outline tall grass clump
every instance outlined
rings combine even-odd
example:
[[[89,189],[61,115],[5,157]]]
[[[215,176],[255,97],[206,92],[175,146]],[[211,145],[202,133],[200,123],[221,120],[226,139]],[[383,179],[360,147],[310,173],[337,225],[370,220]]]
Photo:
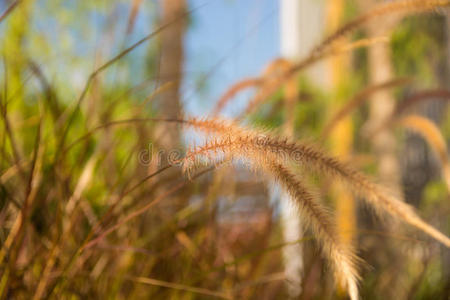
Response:
[[[209,3],[163,16],[153,3],[142,1],[108,1],[57,5],[50,1],[22,0],[0,5],[1,58],[0,67],[0,299],[284,299],[289,297],[283,249],[294,243],[302,243],[305,268],[301,274],[303,299],[339,297],[373,299],[387,295],[382,287],[397,277],[408,278],[391,288],[406,290],[399,299],[448,297],[450,291],[448,249],[450,245],[448,226],[450,178],[447,141],[449,124],[423,114],[419,105],[430,105],[432,99],[449,100],[450,92],[443,86],[447,79],[439,77],[441,85],[433,86],[416,74],[398,74],[381,82],[367,83],[367,50],[378,46],[393,47],[390,36],[365,36],[365,26],[375,26],[389,16],[418,18],[423,14],[450,6],[450,0],[390,1],[358,14],[350,2],[353,18],[328,34],[310,53],[297,61],[280,58],[268,62],[261,73],[236,81],[212,104],[211,116],[183,113],[182,105],[192,99],[182,94],[182,76],[195,76],[183,69],[182,35],[199,10],[208,9]],[[376,175],[379,159],[370,143],[378,134],[391,133],[399,126],[420,134],[437,156],[446,188],[439,178],[431,177],[420,192],[421,206],[413,207],[409,199],[384,186],[387,179]],[[307,68],[341,55],[350,56],[354,66],[348,69],[348,80],[331,93],[306,78]],[[285,243],[272,183],[282,190],[307,231],[301,239]],[[338,220],[337,196],[329,187],[338,182],[362,204],[352,212],[359,223],[350,239],[344,239]],[[395,89],[394,96],[404,100],[392,104],[395,109],[373,128],[366,120],[370,113],[371,95]],[[351,118],[352,125],[346,134],[354,140],[345,152],[346,157],[329,155],[338,151],[328,144],[330,135],[344,118]],[[254,91],[236,117],[221,118],[224,108],[233,105],[233,98],[248,88]],[[409,148],[400,133],[395,131],[399,160]],[[392,221],[400,221],[436,240],[406,231]],[[392,271],[390,251],[394,251],[404,267]],[[442,55],[423,55],[418,60],[424,64],[436,63]],[[164,104],[180,97],[176,112]],[[372,220],[365,207],[371,208],[381,218]],[[172,63],[178,68],[173,76],[165,68]],[[180,0],[164,0],[165,5],[188,3]],[[414,41],[416,33],[402,34],[404,39]],[[169,56],[173,47],[179,55],[177,62]],[[177,34],[177,40],[163,37],[168,31]],[[392,30],[403,30],[405,26],[399,21]],[[329,119],[326,110],[335,113]],[[368,273],[366,263],[373,265]]]

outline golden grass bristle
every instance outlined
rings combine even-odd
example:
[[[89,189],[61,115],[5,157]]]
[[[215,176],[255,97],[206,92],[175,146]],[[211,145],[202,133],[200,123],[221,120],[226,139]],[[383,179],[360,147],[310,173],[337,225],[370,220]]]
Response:
[[[260,78],[249,78],[243,80],[236,83],[228,89],[218,101],[213,111],[213,115],[216,115],[220,113],[226,105],[236,94],[245,89],[258,86],[262,83],[262,79]]]
[[[318,55],[312,55],[308,56],[302,60],[291,67],[287,72],[287,76],[289,76],[300,71],[324,58],[336,55],[340,55],[360,48],[366,48],[376,44],[385,43],[389,41],[385,36],[377,36],[379,37],[365,38],[361,39],[342,45],[337,45],[329,48],[324,51]]]
[[[353,111],[362,105],[365,101],[371,98],[367,97],[374,93],[384,89],[392,88],[396,87],[410,83],[413,80],[409,78],[396,78],[398,79],[393,79],[377,84],[369,86],[358,93],[344,105],[341,109],[337,111],[327,124],[325,125],[321,135],[321,139],[325,139],[331,132],[341,120]]]
[[[265,69],[261,77],[252,78],[248,78],[240,81],[236,83],[228,89],[218,101],[213,111],[213,115],[216,115],[220,113],[226,105],[236,94],[245,89],[253,87],[258,87],[265,83],[272,78],[276,78],[277,74],[281,70],[285,71],[290,64],[288,61],[282,58],[277,58],[271,62]]]
[[[184,160],[183,169],[189,174],[192,167],[195,167],[198,156],[203,156],[212,161],[220,153],[231,159],[241,157],[248,159],[252,167],[262,170],[280,184],[289,195],[291,200],[297,208],[304,222],[311,228],[320,244],[322,251],[329,261],[335,273],[336,279],[346,288],[351,299],[358,299],[358,293],[357,282],[359,277],[355,266],[357,259],[351,248],[342,244],[339,239],[338,235],[335,231],[335,227],[329,213],[320,203],[316,198],[303,184],[299,179],[278,161],[277,154],[273,152],[267,152],[263,153],[260,148],[257,138],[250,136],[233,139],[229,136],[225,137],[227,138],[210,140],[203,146],[191,149],[187,154]]]
[[[450,90],[444,89],[429,89],[431,90],[426,90],[418,92],[407,98],[397,105],[395,112],[397,116],[401,114],[409,108],[421,102],[431,100],[441,99],[450,100]]]
[[[228,128],[223,122],[220,121],[214,126],[220,129],[217,133],[223,137],[221,141],[216,140],[203,149],[204,153],[211,153],[215,151],[223,151],[228,154],[234,153],[228,150],[239,149],[243,148],[247,151],[251,151],[252,158],[258,158],[262,163],[266,159],[271,158],[268,154],[273,153],[280,163],[285,163],[287,159],[298,165],[304,165],[323,174],[327,174],[343,180],[353,191],[357,195],[363,198],[377,211],[383,211],[402,220],[407,223],[420,229],[450,248],[450,239],[433,227],[422,220],[415,212],[413,208],[409,205],[388,194],[382,187],[375,183],[363,174],[350,166],[326,154],[311,144],[289,141],[291,140],[272,137],[268,132],[261,132],[253,129],[251,130],[240,127],[236,124],[231,122]],[[209,124],[215,123],[215,120],[208,120]],[[190,125],[195,127],[195,122],[191,122]],[[188,154],[186,159],[192,159]],[[205,130],[204,127],[198,129]]]
[[[333,52],[338,53],[345,53],[354,50],[354,49],[363,48],[369,47],[375,44],[385,43],[389,43],[389,38],[386,36],[380,36],[378,37],[366,38],[360,39],[345,45],[339,47],[339,46],[334,49]]]
[[[288,194],[300,213],[301,220],[311,228],[320,244],[324,256],[328,258],[335,274],[334,276],[342,287],[346,288],[348,294],[352,300],[358,299],[358,284],[359,276],[356,267],[357,259],[349,245],[345,245],[341,242],[332,218],[327,209],[324,208],[316,198],[303,184],[300,179],[281,164],[269,164],[267,170]]]
[[[375,44],[386,42],[386,37],[376,37],[374,38],[358,40],[342,46],[335,47],[324,52],[320,55],[308,57],[295,64],[290,63],[289,65],[285,64],[280,68],[277,71],[275,75],[271,74],[272,69],[267,70],[266,78],[263,85],[262,83],[261,89],[249,102],[243,114],[243,116],[247,115],[255,110],[258,106],[272,95],[294,76],[299,72],[319,61],[324,58],[349,52],[356,49],[361,48],[368,47]]]
[[[398,1],[386,3],[378,6],[365,13],[360,15],[354,19],[340,27],[333,33],[326,38],[317,46],[311,51],[311,56],[318,56],[337,40],[353,31],[363,25],[381,16],[390,15],[400,13],[409,15],[429,11],[436,8],[448,6],[450,5],[450,1],[446,0],[406,0],[402,1]]]
[[[444,89],[430,89],[417,92],[402,101],[396,106],[395,110],[389,118],[388,118],[381,124],[375,128],[369,128],[366,133],[367,136],[373,136],[377,134],[387,127],[392,126],[396,119],[402,115],[406,111],[410,108],[420,103],[425,101],[436,100],[450,100],[450,90]]]
[[[269,97],[274,93],[294,74],[314,63],[324,57],[346,53],[358,48],[368,47],[375,44],[389,41],[386,37],[374,37],[376,38],[361,39],[343,46],[337,47],[329,51],[322,56],[311,59],[304,60],[299,63],[295,64],[282,58],[275,59],[266,67],[261,77],[249,78],[243,80],[236,83],[224,93],[222,97],[218,101],[213,111],[214,116],[218,115],[236,94],[245,89],[253,87],[259,87],[261,88],[257,93],[250,101],[244,112],[244,115],[250,113],[263,101]]]
[[[280,86],[279,78],[290,69],[293,65],[293,63],[283,58],[279,58],[274,60],[268,65],[263,73],[262,79],[264,83],[261,88],[256,94],[249,102],[248,106],[244,111],[244,115],[248,114],[255,109],[257,105],[265,99],[266,99],[277,90]]]
[[[445,140],[442,134],[437,126],[433,122],[426,118],[421,116],[415,115],[410,115],[400,118],[397,122],[398,124],[419,134],[426,140],[429,145],[437,155],[442,165],[442,174],[447,186],[447,188],[450,192],[450,167],[447,148]]]
[[[185,127],[190,127],[202,132],[208,135],[220,135],[225,136],[238,135],[242,135],[246,134],[247,130],[239,126],[234,122],[230,120],[216,117],[211,119],[203,118],[192,118],[182,121]]]

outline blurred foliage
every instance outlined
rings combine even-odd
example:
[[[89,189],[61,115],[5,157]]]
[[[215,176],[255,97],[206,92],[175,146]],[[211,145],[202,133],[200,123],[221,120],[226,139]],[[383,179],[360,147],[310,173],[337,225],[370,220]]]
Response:
[[[283,299],[287,297],[283,283],[281,250],[283,246],[279,221],[268,199],[267,186],[261,176],[238,169],[221,168],[189,182],[179,169],[173,177],[149,176],[157,170],[156,162],[145,165],[138,156],[149,148],[150,141],[157,143],[153,122],[133,121],[122,124],[109,124],[115,120],[150,118],[156,114],[151,99],[158,87],[158,37],[136,48],[94,78],[78,110],[76,104],[91,72],[156,28],[158,17],[157,3],[150,1],[142,2],[133,32],[126,34],[131,1],[93,1],[23,0],[9,17],[0,24],[2,62],[0,92],[2,121],[0,127],[0,293],[2,299],[54,298],[59,299],[142,299],[201,299],[222,298],[251,299]],[[433,15],[429,17],[411,17],[397,25],[391,39],[394,66],[398,75],[415,76],[419,88],[437,85],[441,78],[440,66],[446,59],[443,17]],[[407,263],[408,281],[403,283],[411,299],[440,299],[450,292],[450,279],[443,268],[450,266],[447,253],[435,243],[409,232],[397,237],[360,230],[360,244],[364,246],[374,242],[373,236],[379,235],[394,242]],[[367,51],[361,48],[352,54],[352,67],[343,84],[330,91],[316,85],[303,74],[297,79],[301,96],[295,108],[295,133],[297,137],[317,139],[329,117],[325,110],[336,98],[347,99],[367,85]],[[305,245],[305,299],[336,299],[332,277],[308,233],[300,242]],[[423,217],[450,233],[448,191],[437,177],[427,185],[420,204]],[[284,123],[283,93],[281,89],[247,119],[254,125],[277,129]],[[370,147],[360,131],[367,119],[367,107],[363,106],[353,114],[355,144],[353,152],[370,156],[357,165],[370,173],[376,174],[376,163],[371,156]],[[394,276],[378,268],[364,269],[362,285],[363,299],[382,299],[376,289],[386,276]],[[361,250],[362,259],[370,260],[370,256],[385,257],[382,242],[374,253]],[[174,188],[183,185],[160,198],[155,191],[164,184]],[[236,212],[230,202],[246,203],[250,199],[246,210]],[[327,180],[315,178],[320,184],[320,193],[327,195]],[[445,119],[442,126],[445,137],[450,134],[449,121]],[[147,205],[152,205],[137,217],[124,221]],[[350,5],[345,16],[355,16],[358,10]],[[181,210],[175,210],[177,201],[185,204]],[[111,228],[115,229],[100,239],[95,239]],[[402,89],[395,94],[401,99],[406,90]],[[27,213],[21,224],[20,211]],[[361,30],[353,38],[365,36]],[[2,2],[2,10],[8,6],[9,2]],[[200,88],[206,88],[203,81],[199,81]]]

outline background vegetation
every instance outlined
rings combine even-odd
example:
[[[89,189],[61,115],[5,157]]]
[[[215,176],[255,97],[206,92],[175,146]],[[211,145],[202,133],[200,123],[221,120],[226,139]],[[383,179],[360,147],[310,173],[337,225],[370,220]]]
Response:
[[[287,261],[281,251],[289,245],[283,238],[279,204],[273,196],[273,182],[265,172],[248,170],[246,163],[220,166],[196,166],[189,179],[179,164],[171,166],[167,161],[180,162],[199,138],[179,122],[165,122],[189,118],[183,112],[181,85],[183,78],[183,36],[195,20],[195,12],[208,6],[191,7],[183,1],[86,1],[26,0],[2,2],[0,21],[2,65],[0,73],[0,294],[3,299],[55,298],[132,299],[291,299],[285,272]],[[273,136],[287,136],[292,140],[307,140],[369,175],[401,199],[415,207],[422,218],[445,234],[450,234],[449,171],[446,143],[450,133],[445,100],[450,99],[450,23],[445,1],[405,1],[405,7],[376,13],[376,1],[339,1],[338,10],[330,10],[326,33],[333,38],[316,49],[302,62],[280,59],[267,63],[255,77],[245,79],[223,93],[222,99],[207,99],[218,103],[214,112],[197,117],[214,118],[226,107],[237,105],[232,98],[244,89],[251,89],[243,111],[233,118],[247,128],[269,128]],[[450,249],[410,226],[404,226],[390,218],[378,218],[358,200],[364,196],[352,194],[353,188],[343,188],[334,177],[308,173],[302,170],[306,182],[332,211],[340,241],[353,246],[364,263],[360,263],[360,291],[362,299],[448,299],[450,295]],[[346,290],[336,281],[313,231],[307,230],[297,243],[302,245],[303,270],[300,299],[346,299]],[[319,84],[307,70],[318,61],[326,65],[327,84]],[[200,89],[208,86],[207,77],[198,79]]]

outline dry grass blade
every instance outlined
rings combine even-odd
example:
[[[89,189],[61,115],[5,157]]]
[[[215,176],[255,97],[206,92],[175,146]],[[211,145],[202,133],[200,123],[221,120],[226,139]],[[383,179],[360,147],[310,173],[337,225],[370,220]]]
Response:
[[[212,291],[207,289],[195,287],[164,281],[159,280],[151,278],[141,277],[127,277],[127,279],[133,281],[145,284],[174,289],[203,295],[224,299],[232,299],[231,296],[224,292],[220,292]]]
[[[95,165],[97,161],[97,155],[93,155],[86,164],[80,176],[72,194],[67,202],[65,209],[65,213],[68,215],[71,215],[74,209],[79,202],[82,201],[81,197],[83,192],[91,182],[92,177],[94,172]],[[88,214],[88,219],[92,225],[96,222],[92,222],[93,218],[89,218]]]
[[[3,265],[3,261],[6,257],[8,263],[4,266],[9,265],[2,275],[0,287],[0,295],[4,295],[5,290],[2,290],[8,286],[9,276],[9,272],[14,269],[22,247],[26,230],[31,212],[33,202],[36,197],[40,183],[42,179],[42,169],[44,152],[44,146],[42,142],[42,127],[43,129],[42,119],[40,119],[36,136],[35,144],[30,167],[29,176],[25,188],[26,189],[25,198],[20,211],[16,216],[14,222],[5,242],[2,246],[0,252],[0,265]]]
[[[19,0],[15,0],[17,1],[13,1],[8,7],[0,16],[0,23],[18,6],[16,5],[19,5],[21,1]]]
[[[437,155],[442,165],[442,174],[447,186],[448,191],[450,192],[450,167],[448,155],[447,146],[444,138],[438,127],[434,123],[428,119],[424,117],[416,115],[411,115],[400,118],[397,122],[398,124],[415,132],[421,135],[427,142]]]
[[[4,170],[2,174],[0,174],[0,183],[3,184],[18,173],[21,167],[23,168],[27,166],[30,162],[30,161],[25,160],[25,161],[18,163],[20,164],[15,164],[8,168],[9,169]]]
[[[111,121],[100,125],[90,130],[82,136],[76,139],[63,150],[62,153],[65,154],[71,149],[78,144],[86,140],[90,137],[95,133],[101,130],[111,127],[121,125],[126,125],[136,123],[159,122],[183,123],[186,121],[179,119],[173,119],[153,118],[134,118],[130,119],[127,119]]]
[[[28,63],[31,73],[37,78],[41,85],[45,96],[44,100],[50,109],[52,117],[56,120],[61,113],[61,109],[59,106],[59,100],[56,93],[48,80],[45,76],[43,71],[37,63],[32,60],[31,59]]]
[[[19,173],[23,181],[25,182],[27,181],[25,172],[22,167],[22,162],[23,160],[22,155],[23,150],[19,146],[15,134],[16,133],[13,127],[10,119],[7,113],[7,105],[6,100],[4,104],[0,102],[0,111],[6,134],[11,144],[12,150],[13,158],[18,169],[18,173]]]
[[[131,6],[131,10],[128,19],[127,24],[126,35],[128,35],[132,32],[135,25],[136,19],[137,16],[142,2],[142,0],[133,0]]]
[[[252,286],[261,286],[261,284],[268,283],[276,281],[286,280],[286,277],[284,272],[276,272],[278,273],[269,274],[261,277],[257,279],[242,283],[239,284],[233,288],[233,292],[236,293],[239,291]]]
[[[322,140],[326,138],[336,126],[338,122],[360,106],[367,100],[370,95],[380,90],[397,87],[403,85],[410,83],[412,80],[408,78],[397,78],[399,79],[388,80],[388,81],[370,86],[364,89],[360,92],[355,95],[352,99],[337,112],[334,115],[326,125],[325,125],[321,135]]]
[[[173,88],[175,84],[175,81],[168,81],[157,88],[148,96],[145,98],[143,102],[138,105],[137,104],[136,111],[141,111],[145,106],[146,105],[153,100],[158,96],[163,93]]]

